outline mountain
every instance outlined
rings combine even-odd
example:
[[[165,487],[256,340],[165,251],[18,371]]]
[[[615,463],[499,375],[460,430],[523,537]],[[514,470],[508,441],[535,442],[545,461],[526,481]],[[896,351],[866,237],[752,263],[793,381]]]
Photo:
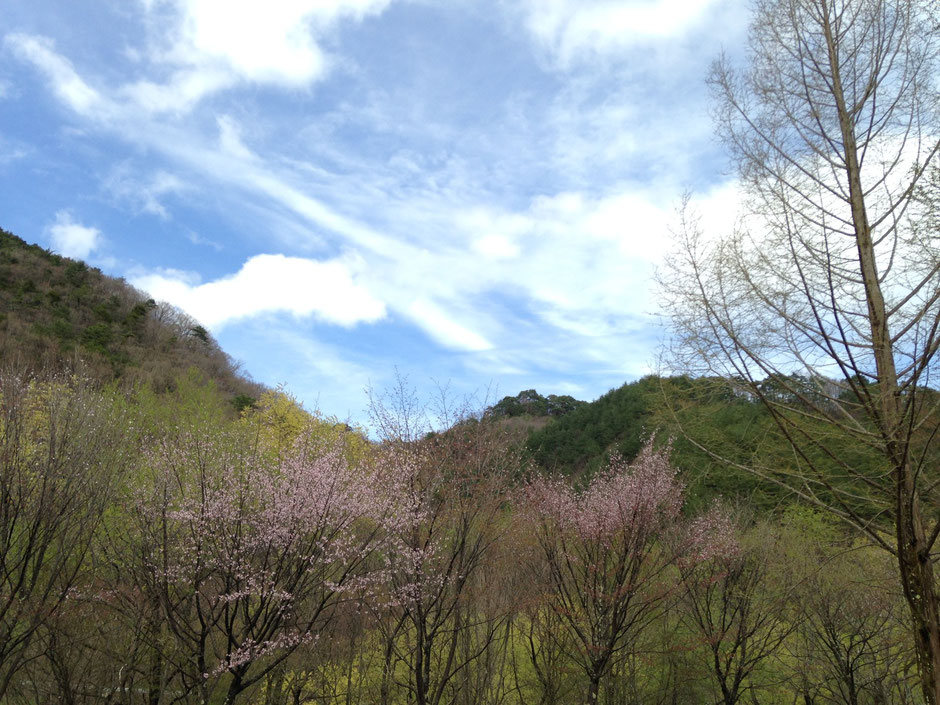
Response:
[[[81,261],[63,257],[31,244],[0,228],[0,358],[5,366],[28,370],[68,368],[103,382],[115,380],[131,385],[145,384],[160,392],[172,388],[182,371],[195,368],[238,407],[248,404],[264,390],[241,371],[238,364],[222,350],[208,331],[184,312],[164,302],[157,302],[122,279],[111,277]]]
[[[792,462],[786,451],[788,447],[765,408],[754,400],[737,394],[725,380],[649,376],[611,390],[592,402],[574,401],[563,412],[551,414],[540,400],[549,400],[531,389],[504,399],[487,412],[514,421],[526,419],[525,452],[539,470],[580,478],[583,482],[605,467],[613,454],[632,460],[650,438],[658,446],[671,445],[671,457],[687,487],[690,506],[698,509],[719,496],[731,501],[742,499],[767,508],[778,506],[785,495],[779,488],[719,460],[702,450],[690,437],[725,458],[744,464],[759,456],[774,459],[782,469]]]

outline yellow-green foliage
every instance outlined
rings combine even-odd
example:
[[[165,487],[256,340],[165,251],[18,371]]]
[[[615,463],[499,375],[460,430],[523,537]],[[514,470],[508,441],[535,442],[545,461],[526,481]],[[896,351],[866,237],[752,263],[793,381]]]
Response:
[[[66,406],[75,393],[74,386],[63,380],[45,381],[32,380],[27,383],[26,388],[16,403],[18,407],[18,423],[17,434],[18,451],[22,459],[28,460],[46,450],[53,424],[54,408]],[[4,419],[0,416],[0,441],[4,442],[8,440]],[[0,390],[0,403],[3,399],[3,392]]]
[[[241,423],[256,443],[261,455],[280,461],[291,448],[301,441],[329,447],[342,444],[350,463],[356,464],[365,460],[371,446],[364,432],[317,411],[307,412],[296,398],[282,387],[263,393],[254,405],[242,410]]]

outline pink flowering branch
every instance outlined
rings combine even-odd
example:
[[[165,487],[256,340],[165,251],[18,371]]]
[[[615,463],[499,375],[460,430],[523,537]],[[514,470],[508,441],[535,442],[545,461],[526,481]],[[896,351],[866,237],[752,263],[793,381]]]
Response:
[[[578,650],[576,657],[588,680],[586,703],[595,704],[601,680],[608,672],[616,655],[630,648],[638,635],[677,591],[679,569],[687,563],[728,549],[720,539],[725,536],[719,517],[710,515],[687,524],[681,515],[683,487],[665,451],[656,451],[650,440],[631,464],[617,457],[580,492],[560,478],[535,478],[522,492],[522,506],[539,546],[542,563],[536,573],[544,582],[547,607],[554,611]]]
[[[213,699],[216,688],[226,688],[222,699],[227,703],[260,679],[298,647],[313,640],[330,619],[336,602],[368,582],[368,564],[384,509],[376,490],[376,483],[365,469],[350,467],[341,448],[325,448],[303,440],[272,467],[247,450],[238,438],[211,439],[190,434],[162,444],[152,456],[154,483],[138,493],[137,512],[141,532],[145,535],[145,559],[150,577],[145,586],[158,605],[167,629],[177,644],[176,653],[185,655],[178,664],[179,676],[187,690],[198,692],[205,703]]]

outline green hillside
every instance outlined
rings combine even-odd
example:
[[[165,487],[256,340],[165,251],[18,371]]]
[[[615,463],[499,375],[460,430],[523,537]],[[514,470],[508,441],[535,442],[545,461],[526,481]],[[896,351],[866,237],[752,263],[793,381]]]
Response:
[[[0,357],[6,365],[23,370],[78,368],[83,374],[99,381],[117,380],[130,384],[149,384],[156,392],[172,388],[181,371],[196,368],[231,399],[243,404],[260,395],[261,387],[248,379],[205,329],[185,313],[167,303],[157,302],[122,280],[104,275],[100,270],[27,243],[15,235],[0,229]]]
[[[736,392],[732,385],[721,379],[649,376],[612,390],[591,402],[576,402],[564,413],[549,415],[536,403],[530,403],[525,447],[528,456],[540,470],[588,480],[604,467],[615,454],[632,460],[647,440],[653,437],[657,446],[672,444],[671,456],[688,488],[689,501],[693,507],[705,505],[719,497],[732,502],[744,501],[769,510],[794,500],[794,494],[773,481],[802,466],[803,461],[795,456],[765,407],[754,399]],[[868,449],[833,438],[829,440],[841,458],[849,458],[854,466],[878,473],[878,466]],[[508,397],[491,409],[519,409],[518,397]],[[735,466],[763,466],[768,478],[762,479]],[[839,484],[844,482],[835,466],[827,480]],[[529,389],[518,396],[530,399],[548,399]],[[813,488],[819,496],[826,496],[825,486]],[[815,461],[825,468],[827,459],[818,456]],[[864,488],[858,488],[859,500],[864,503]]]

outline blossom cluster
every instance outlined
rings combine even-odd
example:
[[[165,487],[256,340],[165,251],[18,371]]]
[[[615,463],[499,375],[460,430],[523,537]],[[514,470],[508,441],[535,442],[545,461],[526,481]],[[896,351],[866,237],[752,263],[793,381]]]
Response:
[[[531,516],[564,529],[574,531],[582,540],[606,542],[618,538],[639,538],[643,535],[653,534],[674,522],[680,513],[683,501],[683,487],[668,459],[668,451],[657,451],[648,442],[633,463],[628,464],[622,457],[614,457],[605,470],[594,478],[585,490],[579,491],[560,478],[538,478],[526,488],[525,506]]]

